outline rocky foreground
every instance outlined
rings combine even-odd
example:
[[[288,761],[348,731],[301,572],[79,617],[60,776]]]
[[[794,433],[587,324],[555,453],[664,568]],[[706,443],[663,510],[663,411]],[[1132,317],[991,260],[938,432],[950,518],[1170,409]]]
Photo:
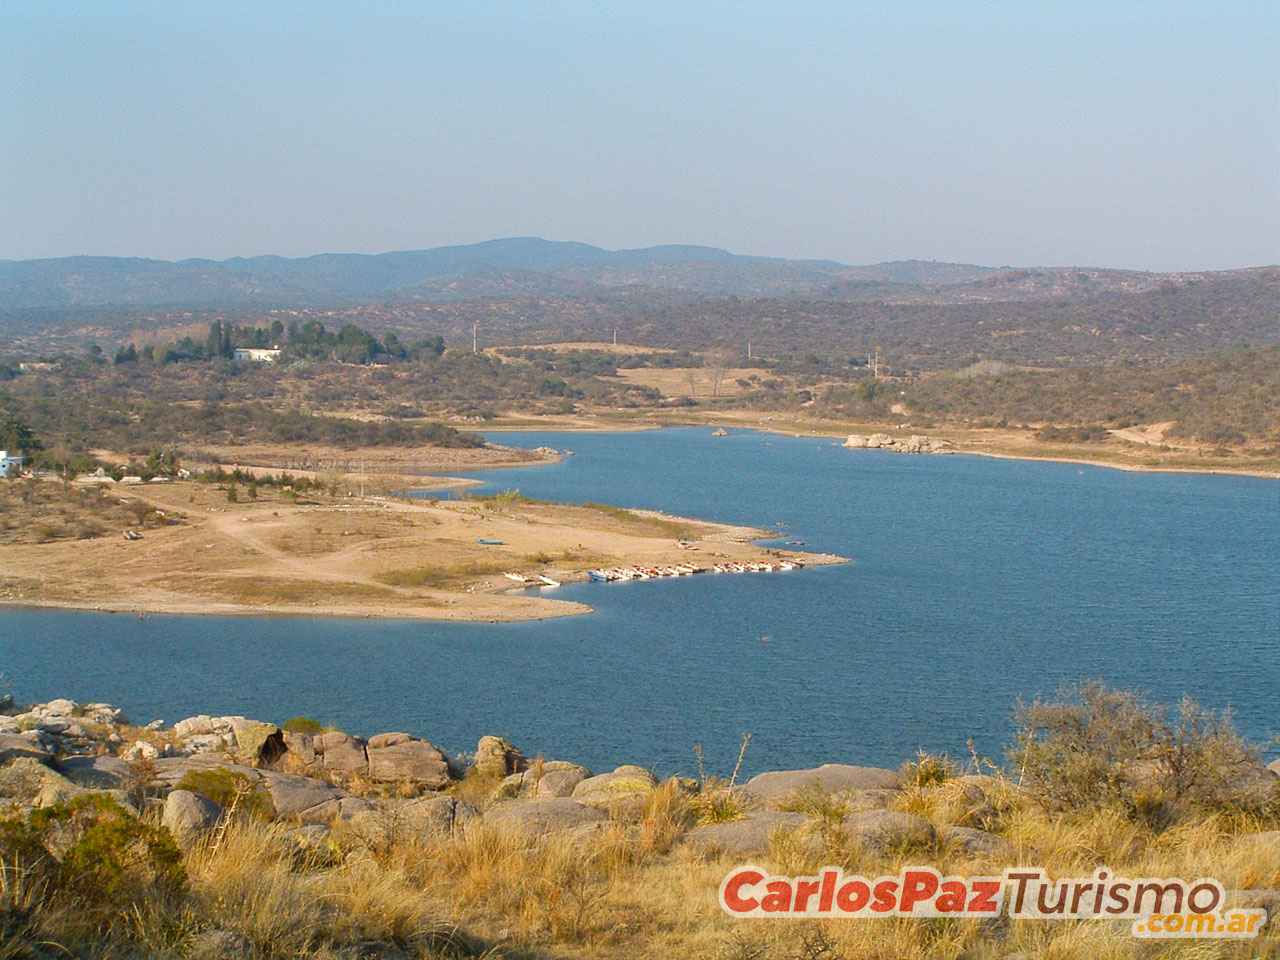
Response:
[[[976,960],[1083,955],[1147,957],[1124,924],[1005,925],[833,920],[813,925],[732,920],[716,907],[716,890],[728,870],[746,861],[798,876],[832,863],[873,877],[896,873],[907,864],[931,864],[946,875],[987,876],[1014,866],[1042,866],[1054,876],[1084,876],[1101,865],[1143,876],[1215,876],[1228,888],[1231,905],[1280,910],[1280,761],[1265,767],[1250,750],[1203,751],[1187,782],[1215,784],[1202,805],[1161,808],[1158,771],[1126,761],[1124,802],[1063,804],[987,762],[981,775],[925,755],[897,770],[844,764],[762,773],[745,781],[659,777],[633,764],[595,772],[571,761],[530,758],[500,737],[481,737],[473,755],[451,756],[427,740],[402,731],[361,738],[299,717],[285,723],[204,715],[135,727],[111,704],[54,700],[24,708],[0,697],[0,956],[246,960],[442,960],[446,957],[613,960],[633,958],[895,960],[962,955]],[[1098,741],[1089,741],[1087,757],[1053,754],[1050,767],[1096,767]],[[1280,947],[1270,926],[1256,945],[1264,956]]]
[[[811,798],[840,796],[841,836],[870,849],[940,843],[968,854],[1007,861],[1016,851],[1008,838],[982,828],[996,819],[991,792],[1011,786],[1002,778],[978,774],[951,778],[963,810],[958,823],[939,823],[894,809],[905,785],[902,771],[844,764],[758,774],[730,791],[725,784],[675,777],[661,782],[649,769],[629,764],[599,774],[571,761],[530,759],[501,737],[483,736],[471,757],[452,757],[425,739],[403,732],[385,732],[366,739],[304,721],[285,725],[233,716],[194,716],[167,727],[160,720],[141,728],[129,726],[119,707],[59,699],[20,710],[6,697],[0,701],[0,798],[15,814],[64,802],[94,791],[106,792],[130,812],[154,804],[179,846],[186,847],[216,827],[228,812],[223,805],[249,804],[287,826],[286,834],[303,847],[322,846],[331,827],[393,818],[430,834],[450,834],[480,820],[527,836],[556,832],[591,833],[613,822],[635,823],[658,788],[693,799],[713,788],[726,794],[720,812],[688,830],[684,840],[694,848],[743,856],[763,854],[781,831],[804,836],[824,812]],[[1243,800],[1280,788],[1280,760],[1239,771],[1234,788]],[[1270,832],[1266,842],[1280,844],[1280,833]]]

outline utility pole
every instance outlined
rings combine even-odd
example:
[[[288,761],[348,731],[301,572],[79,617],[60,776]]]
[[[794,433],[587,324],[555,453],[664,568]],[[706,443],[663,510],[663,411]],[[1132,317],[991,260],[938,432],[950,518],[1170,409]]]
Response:
[[[365,468],[364,461],[360,460],[360,494],[362,500],[365,495]]]
[[[747,357],[749,361],[753,358],[752,350],[752,343],[749,339],[747,347]]]
[[[478,334],[479,322],[475,321],[473,324],[473,354],[478,353]]]
[[[618,342],[618,329],[615,325],[613,332],[613,345],[616,346]]]
[[[875,353],[873,367],[873,377],[878,379],[878,372],[880,359],[879,358],[879,349],[877,345],[875,349]]]

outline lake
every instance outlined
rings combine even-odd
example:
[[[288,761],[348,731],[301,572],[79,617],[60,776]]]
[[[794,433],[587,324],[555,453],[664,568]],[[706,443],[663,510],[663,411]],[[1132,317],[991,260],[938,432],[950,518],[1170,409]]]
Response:
[[[561,501],[594,501],[769,528],[809,549],[849,556],[851,564],[764,575],[718,575],[630,583],[567,585],[555,595],[592,604],[592,615],[520,624],[449,624],[368,620],[135,616],[36,610],[0,611],[0,667],[18,698],[104,700],[123,707],[135,722],[177,719],[200,712],[283,720],[301,713],[361,735],[399,729],[426,737],[449,751],[472,750],[481,734],[502,734],[528,753],[578,761],[598,770],[625,762],[657,766],[663,773],[692,771],[694,744],[703,745],[711,773],[731,770],[742,731],[753,733],[746,771],[834,762],[896,765],[922,747],[966,758],[971,737],[985,755],[998,756],[1009,736],[1013,702],[1082,678],[1098,678],[1172,702],[1187,694],[1212,707],[1234,707],[1240,729],[1259,741],[1277,732],[1280,697],[1280,482],[1242,477],[1135,473],[1069,464],[844,450],[829,440],[684,428],[640,433],[526,433],[489,435],[494,442],[574,450],[561,464],[479,473],[487,489]]]

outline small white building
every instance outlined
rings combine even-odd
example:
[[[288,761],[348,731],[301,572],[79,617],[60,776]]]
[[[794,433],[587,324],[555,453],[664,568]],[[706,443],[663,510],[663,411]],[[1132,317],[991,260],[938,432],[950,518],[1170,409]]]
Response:
[[[20,470],[24,459],[20,452],[11,453],[5,450],[0,450],[0,477],[8,477],[16,475]]]
[[[234,353],[234,360],[238,362],[276,362],[281,352],[280,348],[235,348]]]

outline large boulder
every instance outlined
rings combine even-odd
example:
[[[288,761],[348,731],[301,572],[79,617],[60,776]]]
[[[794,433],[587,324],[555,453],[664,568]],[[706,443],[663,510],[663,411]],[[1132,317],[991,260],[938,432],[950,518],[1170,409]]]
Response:
[[[819,790],[832,793],[853,790],[893,790],[899,786],[899,775],[894,771],[882,768],[837,764],[826,764],[816,768],[766,772],[751,778],[744,786],[744,792],[750,797],[768,804],[775,804],[786,800],[802,790]]]
[[[75,716],[79,706],[72,700],[59,698],[51,700],[43,705],[45,711],[50,714],[68,717]]]
[[[375,811],[379,807],[376,802],[358,797],[344,796],[340,798],[327,800],[301,811],[296,817],[302,824],[318,824],[327,825],[339,820],[350,821]]]
[[[687,840],[694,848],[710,852],[723,852],[741,856],[753,856],[767,854],[770,841],[775,834],[785,831],[797,831],[809,824],[809,818],[799,813],[772,811],[753,811],[743,819],[721,823],[707,824],[693,828],[687,835]]]
[[[21,757],[0,768],[0,801],[7,800],[26,806],[44,807],[68,800],[84,792],[82,788],[40,761],[32,757]]]
[[[365,741],[340,731],[330,731],[312,738],[313,750],[319,755],[323,769],[343,775],[366,775],[368,771],[368,760]]]
[[[1280,759],[1276,759],[1266,766],[1268,770],[1280,777]]]
[[[282,732],[288,758],[299,765],[305,767],[312,765],[317,759],[313,736],[309,733],[286,730]]]
[[[181,848],[187,849],[216,826],[222,812],[218,804],[206,797],[188,790],[173,790],[165,799],[162,822]]]
[[[63,758],[58,763],[60,770],[74,783],[90,789],[119,789],[131,775],[132,770],[128,763],[117,757],[103,755],[101,756],[78,756]]]
[[[239,719],[232,723],[232,729],[235,735],[237,753],[242,762],[253,764],[274,762],[285,752],[285,745],[282,731],[275,724],[261,721]]]
[[[483,777],[505,777],[523,770],[527,764],[521,752],[503,738],[492,736],[484,736],[479,740],[473,765],[477,774]]]
[[[486,824],[530,836],[535,836],[554,832],[575,831],[599,826],[608,820],[608,813],[570,798],[516,800],[499,804],[489,810],[483,817]]]
[[[444,753],[427,741],[402,733],[387,733],[370,738],[367,749],[369,779],[379,782],[407,782],[431,789],[443,789],[451,781],[448,759]]]
[[[535,763],[523,772],[511,774],[500,783],[495,795],[500,798],[517,797],[550,798],[571,796],[578,785],[591,775],[588,769],[579,765],[561,761],[548,761],[543,763]]]
[[[883,810],[872,810],[849,815],[842,822],[842,828],[846,837],[861,846],[882,851],[911,846],[921,846],[932,842],[936,835],[934,827],[926,820],[911,815]]]
[[[445,836],[480,818],[479,810],[470,804],[449,796],[434,796],[404,804],[399,811],[408,821],[412,828],[428,836]]]
[[[284,819],[299,817],[311,808],[349,796],[347,791],[321,780],[294,774],[263,770],[262,777],[277,817]]]
[[[633,765],[625,765],[617,768],[612,772],[582,779],[573,789],[572,797],[582,803],[608,810],[613,814],[632,813],[643,808],[658,781],[648,769]]]
[[[48,762],[52,757],[52,753],[42,744],[38,734],[0,734],[0,764],[8,763],[19,758],[25,757]]]

